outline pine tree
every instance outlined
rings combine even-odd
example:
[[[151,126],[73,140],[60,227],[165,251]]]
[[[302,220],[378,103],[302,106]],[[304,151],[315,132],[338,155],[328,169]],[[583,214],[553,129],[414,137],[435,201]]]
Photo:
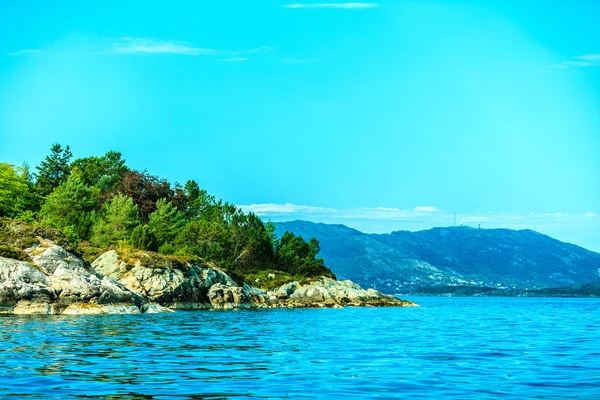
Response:
[[[66,181],[67,177],[70,173],[69,163],[72,156],[69,146],[67,146],[63,149],[61,145],[56,143],[51,146],[51,154],[45,158],[37,168],[38,169],[36,186],[40,195],[47,196],[57,187],[62,183]]]
[[[92,243],[100,247],[114,244],[119,240],[129,239],[132,232],[139,223],[138,208],[129,197],[119,194],[106,202],[102,207],[99,218],[93,228]]]
[[[149,221],[148,225],[150,229],[157,238],[159,246],[163,245],[165,243],[172,241],[179,232],[185,225],[185,218],[182,212],[176,209],[173,204],[165,199],[159,199],[156,204],[156,210],[149,217]]]
[[[40,211],[41,222],[45,225],[51,226],[63,230],[70,225],[81,240],[88,238],[93,218],[92,212],[96,206],[94,190],[85,185],[79,178],[70,175],[67,180],[61,184],[48,196]]]

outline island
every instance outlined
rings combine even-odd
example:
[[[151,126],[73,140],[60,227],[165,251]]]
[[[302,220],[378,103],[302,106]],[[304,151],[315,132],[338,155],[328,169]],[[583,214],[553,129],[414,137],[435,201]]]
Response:
[[[215,199],[191,179],[185,185],[173,184],[143,171],[130,170],[118,152],[73,160],[70,148],[55,144],[34,175],[26,164],[23,168],[0,162],[0,314],[65,314],[140,313],[170,312],[174,310],[370,306],[417,306],[413,303],[370,289],[365,290],[351,281],[339,281],[319,257],[319,241],[313,238],[307,241],[289,232],[276,237],[274,224],[264,222],[253,213],[245,213],[233,204]]]

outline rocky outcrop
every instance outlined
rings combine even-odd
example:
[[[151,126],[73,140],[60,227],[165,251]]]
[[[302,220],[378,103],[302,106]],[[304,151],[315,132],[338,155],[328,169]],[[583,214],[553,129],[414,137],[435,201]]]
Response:
[[[271,293],[241,282],[237,282],[224,271],[211,264],[202,264],[195,260],[142,252],[121,254],[113,249],[103,254],[90,265],[51,240],[40,240],[40,243],[23,250],[29,261],[0,257],[0,313],[21,314],[62,314],[66,315],[114,313],[127,314],[166,312],[173,310],[270,308],[285,307],[400,306],[414,305],[380,293],[372,289],[364,290],[352,282],[323,278],[312,283],[289,282]]]
[[[125,262],[117,252],[113,250],[105,253],[93,262],[92,266],[96,271],[155,302],[173,309],[197,309],[218,308],[222,309],[243,308],[248,308],[266,301],[266,292],[261,291],[246,284],[239,285],[227,274],[215,266],[203,266],[196,262],[188,260],[179,260],[174,257],[161,257],[157,260],[153,260],[151,255],[146,252],[136,252]]]
[[[155,305],[151,306],[144,297],[120,284],[97,273],[82,260],[50,241],[42,240],[40,244],[24,249],[32,261],[29,262],[0,257],[0,312],[19,314],[57,314],[142,313],[149,309],[153,311],[165,311],[163,307]]]
[[[265,306],[282,307],[331,307],[354,306],[417,306],[414,303],[401,300],[395,297],[383,294],[373,289],[364,290],[356,284],[350,281],[339,281],[329,278],[324,277],[319,280],[302,286],[299,282],[292,282],[284,285],[276,291],[269,293],[271,302]]]

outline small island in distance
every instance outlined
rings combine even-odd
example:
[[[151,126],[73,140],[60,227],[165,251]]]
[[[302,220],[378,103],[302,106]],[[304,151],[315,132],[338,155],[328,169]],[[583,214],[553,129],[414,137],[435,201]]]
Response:
[[[170,183],[153,175],[128,168],[120,153],[111,151],[103,156],[72,159],[70,148],[56,144],[34,174],[29,168],[0,163],[0,313],[29,314],[81,314],[167,312],[175,309],[307,307],[376,306],[416,306],[372,289],[365,290],[350,281],[339,281],[318,255],[321,247],[315,238],[308,240],[289,232],[276,237],[274,224],[264,222],[253,213],[245,213],[233,204],[215,199],[191,179],[183,185]]]

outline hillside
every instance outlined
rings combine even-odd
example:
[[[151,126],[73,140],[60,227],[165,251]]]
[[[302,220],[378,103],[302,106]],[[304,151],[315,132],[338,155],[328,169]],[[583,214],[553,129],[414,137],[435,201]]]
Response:
[[[111,248],[150,252],[168,256],[189,257],[211,263],[248,282],[253,282],[266,289],[286,283],[322,277],[335,278],[319,256],[319,242],[313,239],[306,240],[287,233],[277,240],[273,234],[274,224],[265,224],[256,214],[244,212],[234,204],[215,198],[190,178],[184,185],[170,182],[146,171],[132,170],[119,152],[110,151],[105,154],[74,159],[69,147],[55,143],[34,173],[27,163],[23,168],[0,161],[0,227],[23,223],[35,230],[55,229],[69,245],[89,262]],[[14,246],[9,237],[18,233],[0,230],[0,256],[27,261],[27,256],[21,251],[28,247]],[[276,275],[277,281],[267,278]]]
[[[568,244],[531,230],[487,229],[476,229],[468,227],[445,227],[415,232],[397,231],[390,234],[366,234],[343,225],[331,225],[301,221],[277,222],[276,233],[280,235],[287,230],[303,237],[314,237],[318,239],[325,262],[340,279],[350,279],[364,286],[372,287],[388,293],[411,293],[422,287],[453,286],[491,287],[505,289],[527,289],[570,286],[574,284],[600,282],[600,255],[572,244]]]

